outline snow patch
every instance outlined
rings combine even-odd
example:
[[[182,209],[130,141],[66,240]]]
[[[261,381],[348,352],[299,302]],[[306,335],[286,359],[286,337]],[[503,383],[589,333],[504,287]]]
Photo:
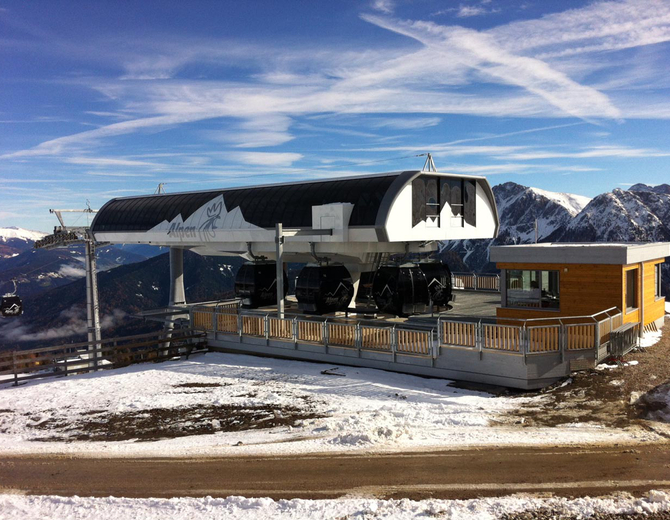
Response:
[[[537,188],[528,188],[532,191],[564,207],[574,216],[584,209],[592,199],[588,197],[574,194],[553,192]]]
[[[97,373],[31,382],[11,390],[0,390],[0,408],[11,412],[0,414],[0,453],[71,453],[108,456],[161,456],[266,455],[361,451],[382,452],[402,450],[455,449],[470,446],[573,444],[653,441],[659,439],[656,433],[634,429],[609,428],[588,424],[578,428],[558,427],[514,427],[496,422],[500,414],[523,405],[541,402],[545,396],[527,397],[494,396],[483,392],[453,388],[447,381],[352,367],[337,367],[347,377],[334,377],[322,374],[323,365],[301,362],[232,354],[209,353],[184,360],[134,366]],[[297,407],[313,412],[316,418],[305,419],[291,427],[226,431],[145,442],[121,441],[35,441],[50,436],[66,439],[97,410],[115,414],[160,409],[191,408],[215,405],[247,407]],[[28,422],[45,417],[53,419],[38,429]],[[58,424],[72,427],[64,430]]]
[[[523,494],[465,500],[447,500],[429,499],[417,501],[407,499],[387,500],[354,497],[325,500],[275,500],[268,498],[248,498],[237,496],[222,498],[148,498],[142,499],[107,497],[72,497],[6,494],[0,495],[0,508],[7,518],[20,518],[24,520],[40,520],[46,518],[67,518],[75,520],[86,518],[103,518],[107,520],[133,519],[138,520],[180,520],[198,518],[235,520],[288,518],[295,520],[358,518],[384,520],[402,520],[418,518],[440,518],[466,520],[497,520],[503,513],[514,514],[529,511],[551,512],[551,518],[589,518],[595,515],[653,515],[670,511],[670,495],[667,491],[653,490],[640,498],[619,494],[595,498],[587,497],[573,499],[560,497],[540,498]]]

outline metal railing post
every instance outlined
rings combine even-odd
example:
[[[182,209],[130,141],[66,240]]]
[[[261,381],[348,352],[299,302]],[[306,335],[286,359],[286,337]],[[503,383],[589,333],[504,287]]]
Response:
[[[292,321],[292,330],[293,334],[294,348],[297,349],[298,347],[298,324],[297,317],[294,317]]]
[[[478,281],[477,274],[475,273],[473,273],[473,288],[476,292],[478,288]]]
[[[561,322],[559,329],[559,339],[561,354],[561,363],[565,362],[567,346],[567,330],[566,325]]]
[[[324,345],[326,354],[328,353],[329,339],[329,334],[327,324],[327,319],[322,322],[322,342]]]
[[[363,346],[362,343],[363,343],[362,338],[362,331],[360,322],[359,322],[355,325],[354,340],[354,345],[357,349],[359,353],[359,358],[360,356],[360,352]]]
[[[17,367],[16,356],[17,354],[15,349],[12,353],[12,365],[14,376],[14,385],[12,386],[18,386],[18,372]]]
[[[391,330],[391,340],[392,358],[394,363],[396,362],[397,356],[398,342],[396,326],[394,324]]]
[[[237,320],[238,334],[240,338],[241,339],[243,335],[243,322],[242,315],[240,314],[237,315]]]
[[[266,340],[269,341],[270,333],[270,327],[269,316],[267,313],[264,318],[264,335]]]
[[[484,341],[483,326],[480,320],[475,326],[475,345],[478,351],[479,355],[479,359],[482,360],[483,358],[483,349]]]

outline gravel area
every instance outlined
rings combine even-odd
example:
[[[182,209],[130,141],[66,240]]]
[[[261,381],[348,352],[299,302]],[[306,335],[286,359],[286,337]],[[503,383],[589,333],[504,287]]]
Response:
[[[526,396],[543,396],[541,400],[523,404],[516,410],[503,415],[501,420],[525,426],[554,426],[581,423],[597,423],[616,428],[638,427],[651,429],[664,435],[664,426],[659,422],[667,422],[670,417],[668,398],[670,394],[670,322],[664,328],[660,341],[651,347],[637,349],[626,355],[622,363],[601,364],[594,370],[573,373],[569,379],[541,391],[520,394]]]

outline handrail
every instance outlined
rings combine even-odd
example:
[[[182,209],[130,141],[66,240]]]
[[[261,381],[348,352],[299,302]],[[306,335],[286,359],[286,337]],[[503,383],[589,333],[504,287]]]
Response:
[[[461,321],[453,318],[457,317],[468,318],[472,320],[477,320],[477,323],[481,324],[483,320],[490,320],[495,321],[500,320],[517,322],[521,322],[525,324],[529,322],[548,321],[555,320],[562,324],[564,320],[586,319],[590,319],[597,323],[596,317],[602,314],[607,314],[607,317],[612,317],[609,313],[612,311],[618,311],[615,313],[621,313],[621,310],[617,307],[612,307],[590,315],[544,317],[538,318],[526,318],[500,317],[482,317],[474,316],[470,317],[466,316],[456,316],[447,312],[442,312],[438,314],[438,321]],[[474,321],[470,321],[470,323],[474,323]]]

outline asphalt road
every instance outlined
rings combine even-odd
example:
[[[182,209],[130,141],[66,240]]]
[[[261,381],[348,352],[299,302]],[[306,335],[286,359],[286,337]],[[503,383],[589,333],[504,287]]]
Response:
[[[289,457],[176,458],[150,459],[118,458],[77,458],[61,456],[0,456],[0,489],[5,492],[60,495],[145,497],[212,496],[217,497],[240,495],[248,497],[295,498],[329,498],[351,495],[385,498],[466,498],[503,495],[521,492],[550,492],[564,496],[598,495],[621,489],[636,494],[653,489],[670,488],[670,444],[655,444],[635,447],[545,448],[488,448],[442,452],[377,455],[317,455]]]

